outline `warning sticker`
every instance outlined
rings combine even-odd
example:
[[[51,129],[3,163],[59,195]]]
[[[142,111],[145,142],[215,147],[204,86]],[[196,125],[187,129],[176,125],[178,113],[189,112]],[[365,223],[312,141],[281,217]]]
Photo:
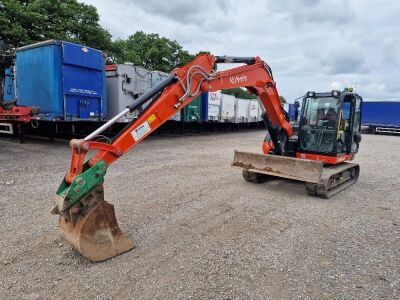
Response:
[[[148,122],[146,121],[140,125],[135,129],[132,132],[131,130],[131,134],[135,141],[137,141],[140,139],[149,132],[151,131],[151,128]]]
[[[155,114],[153,114],[146,120],[150,123],[152,123],[156,118]]]

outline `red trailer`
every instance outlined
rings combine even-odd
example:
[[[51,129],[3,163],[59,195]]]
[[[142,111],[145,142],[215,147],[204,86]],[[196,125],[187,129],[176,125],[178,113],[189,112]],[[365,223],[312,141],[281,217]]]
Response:
[[[11,49],[0,39],[0,133],[10,134],[14,134],[14,129],[17,128],[17,133],[19,138],[19,142],[22,143],[23,141],[23,137],[24,127],[32,121],[32,107],[17,106],[15,100],[4,102],[4,84],[6,76],[6,70],[12,67],[15,61],[15,51]]]

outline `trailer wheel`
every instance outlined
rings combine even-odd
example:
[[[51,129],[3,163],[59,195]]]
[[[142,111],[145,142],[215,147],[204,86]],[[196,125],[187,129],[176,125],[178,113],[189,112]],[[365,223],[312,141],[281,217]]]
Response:
[[[271,176],[264,174],[250,171],[243,169],[242,173],[243,177],[247,182],[256,183],[262,183],[269,179]]]

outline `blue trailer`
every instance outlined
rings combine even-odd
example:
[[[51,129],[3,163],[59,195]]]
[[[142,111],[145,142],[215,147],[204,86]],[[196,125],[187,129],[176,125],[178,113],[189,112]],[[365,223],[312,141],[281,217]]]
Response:
[[[298,112],[296,112],[296,110],[295,105],[290,103],[289,106],[288,110],[289,120],[292,121],[297,121],[298,116]]]
[[[102,120],[106,115],[107,109],[105,96],[105,74],[104,67],[105,63],[103,53],[98,50],[80,45],[63,41],[51,40],[19,48],[16,52],[16,73],[18,104],[37,108],[39,119],[44,120],[62,120],[66,121],[83,120]]]
[[[207,92],[203,92],[201,96],[201,121],[204,122],[208,122],[208,101],[209,93]]]
[[[375,101],[373,102],[363,102],[362,109],[362,126],[369,126],[369,131],[373,133],[400,133],[400,101],[387,102],[389,101],[381,102]]]

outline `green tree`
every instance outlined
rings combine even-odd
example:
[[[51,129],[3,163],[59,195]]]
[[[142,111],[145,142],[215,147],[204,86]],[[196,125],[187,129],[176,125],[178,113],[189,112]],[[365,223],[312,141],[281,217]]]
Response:
[[[117,40],[114,44],[114,60],[119,63],[130,62],[136,65],[141,66],[150,70],[156,70],[165,72],[169,72],[175,68],[184,65],[193,60],[195,56],[190,54],[179,45],[178,42],[170,40],[153,33],[147,34],[141,31],[138,31],[132,35],[126,40]]]
[[[282,104],[287,103],[286,98],[282,96],[279,96],[281,103]]]
[[[95,7],[91,5],[87,5],[74,0],[0,0],[0,39],[2,39],[8,44],[17,47],[49,39],[57,39],[70,41],[80,43],[92,47],[103,50],[113,51],[113,45],[111,41],[111,35],[99,25],[99,16]]]
[[[238,98],[247,99],[255,99],[258,97],[255,95],[253,95],[248,92],[248,91],[241,88],[234,88],[232,89],[221,90],[223,91],[221,92],[228,95],[232,95]]]

